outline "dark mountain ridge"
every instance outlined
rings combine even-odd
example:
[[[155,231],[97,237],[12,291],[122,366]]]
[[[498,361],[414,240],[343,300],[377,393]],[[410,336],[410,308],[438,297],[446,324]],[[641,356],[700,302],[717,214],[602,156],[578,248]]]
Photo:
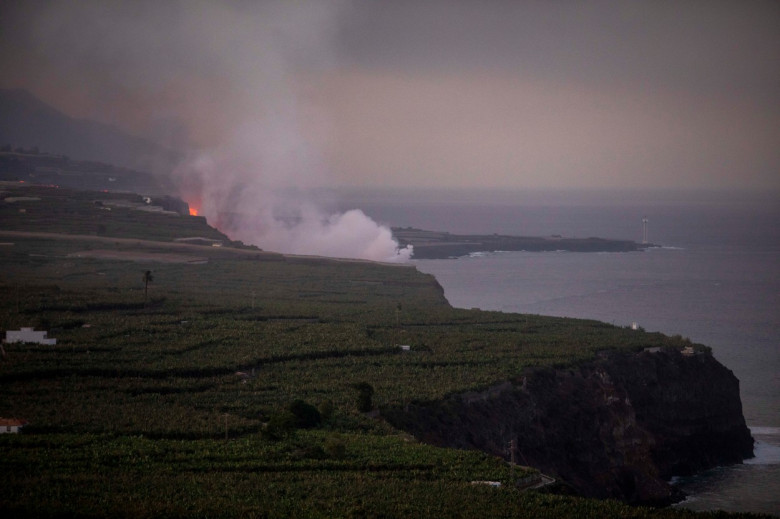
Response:
[[[83,160],[98,161],[157,174],[169,173],[180,157],[180,153],[144,139],[130,135],[113,126],[86,119],[78,119],[68,116],[42,101],[26,90],[20,89],[0,89],[0,144],[9,144],[13,147],[34,148]]]

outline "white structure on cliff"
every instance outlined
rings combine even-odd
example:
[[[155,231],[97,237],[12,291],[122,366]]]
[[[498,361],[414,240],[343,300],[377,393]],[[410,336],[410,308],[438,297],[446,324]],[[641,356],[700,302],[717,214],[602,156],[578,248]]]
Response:
[[[47,338],[47,331],[34,331],[34,328],[24,327],[17,331],[11,330],[7,331],[5,341],[7,343],[35,343],[47,345],[56,345],[56,338]]]
[[[10,433],[11,434],[15,434],[19,433],[24,426],[28,423],[26,420],[21,420],[13,418],[4,418],[0,417],[0,434]]]

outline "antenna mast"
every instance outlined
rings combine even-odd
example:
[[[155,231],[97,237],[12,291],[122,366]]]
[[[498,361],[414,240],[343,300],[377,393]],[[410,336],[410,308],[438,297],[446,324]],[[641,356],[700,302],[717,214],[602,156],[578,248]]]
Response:
[[[649,243],[648,242],[648,219],[645,215],[642,219],[643,229],[643,239],[642,243],[645,244]]]

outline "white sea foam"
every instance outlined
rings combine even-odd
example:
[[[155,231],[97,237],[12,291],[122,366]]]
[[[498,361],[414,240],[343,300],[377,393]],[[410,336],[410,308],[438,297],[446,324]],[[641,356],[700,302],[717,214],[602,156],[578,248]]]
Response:
[[[753,435],[766,436],[778,436],[778,440],[780,440],[780,427],[751,426],[748,427]]]
[[[654,251],[682,251],[686,250],[686,248],[677,246],[657,246],[653,247],[650,247],[646,249],[645,250],[649,252]]]
[[[745,464],[754,465],[780,465],[780,446],[775,445],[760,441],[756,441],[754,448],[754,457],[744,461]]]
[[[751,465],[780,465],[780,428],[776,427],[770,427],[755,426],[750,427],[751,433],[756,440],[754,447],[754,457],[747,460],[743,463]]]

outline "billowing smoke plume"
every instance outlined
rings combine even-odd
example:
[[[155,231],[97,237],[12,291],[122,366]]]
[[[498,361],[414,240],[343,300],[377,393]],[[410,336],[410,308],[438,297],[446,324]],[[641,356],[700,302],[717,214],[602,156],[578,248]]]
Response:
[[[199,152],[180,165],[176,172],[184,187],[184,197],[197,206],[198,213],[231,237],[269,250],[287,253],[363,259],[390,262],[408,261],[412,253],[411,246],[400,249],[389,228],[378,224],[358,209],[330,214],[322,209],[315,196],[306,190],[306,182],[296,183],[302,177],[296,173],[317,171],[317,165],[305,157],[306,146],[296,154],[295,146],[301,146],[302,140],[295,139],[280,143],[274,138],[266,139],[254,132],[274,131],[264,126],[254,130],[246,126],[241,129],[241,136],[232,141],[231,146],[208,152]],[[252,148],[242,150],[242,144]]]
[[[25,44],[57,71],[58,90],[94,107],[95,115],[107,122],[117,122],[157,141],[190,149],[173,174],[186,201],[199,206],[199,213],[232,237],[266,249],[284,252],[395,261],[408,259],[411,249],[400,250],[388,228],[379,225],[358,210],[333,215],[322,209],[316,199],[302,195],[311,188],[329,186],[329,174],[318,154],[331,137],[323,111],[317,107],[316,79],[337,68],[334,46],[342,16],[351,6],[345,1],[315,0],[309,2],[267,1],[261,2],[189,0],[118,2],[102,1],[44,3],[20,19],[30,24],[31,40]],[[41,90],[52,79],[40,77]]]
[[[279,3],[266,5],[251,12],[250,21],[230,26],[236,46],[225,49],[225,61],[238,60],[229,72],[238,78],[233,88],[244,106],[243,113],[236,113],[234,122],[225,132],[225,138],[214,149],[197,151],[177,169],[175,176],[181,181],[184,196],[199,204],[199,213],[232,237],[272,251],[388,261],[406,261],[411,255],[411,248],[400,249],[388,228],[379,225],[357,209],[341,214],[327,214],[312,195],[306,195],[309,188],[327,185],[327,171],[318,157],[319,145],[325,136],[316,134],[328,126],[318,111],[302,99],[306,76],[332,65],[330,38],[338,21],[339,5],[322,3],[308,5]]]
[[[357,209],[341,214],[329,214],[322,210],[314,198],[305,194],[308,188],[322,186],[327,180],[327,172],[318,157],[318,137],[311,127],[322,129],[326,126],[312,106],[302,106],[301,91],[305,89],[305,77],[331,65],[330,38],[337,22],[340,5],[320,3],[308,5],[266,4],[248,13],[226,12],[220,7],[220,15],[229,17],[232,45],[223,50],[225,62],[232,63],[227,72],[232,75],[232,92],[243,107],[242,112],[234,112],[234,119],[216,148],[197,151],[177,169],[176,176],[182,183],[184,196],[200,203],[200,214],[232,237],[271,250],[289,253],[359,258],[383,261],[404,261],[411,255],[411,249],[400,250],[389,229],[379,225]],[[249,15],[249,21],[234,17]]]

